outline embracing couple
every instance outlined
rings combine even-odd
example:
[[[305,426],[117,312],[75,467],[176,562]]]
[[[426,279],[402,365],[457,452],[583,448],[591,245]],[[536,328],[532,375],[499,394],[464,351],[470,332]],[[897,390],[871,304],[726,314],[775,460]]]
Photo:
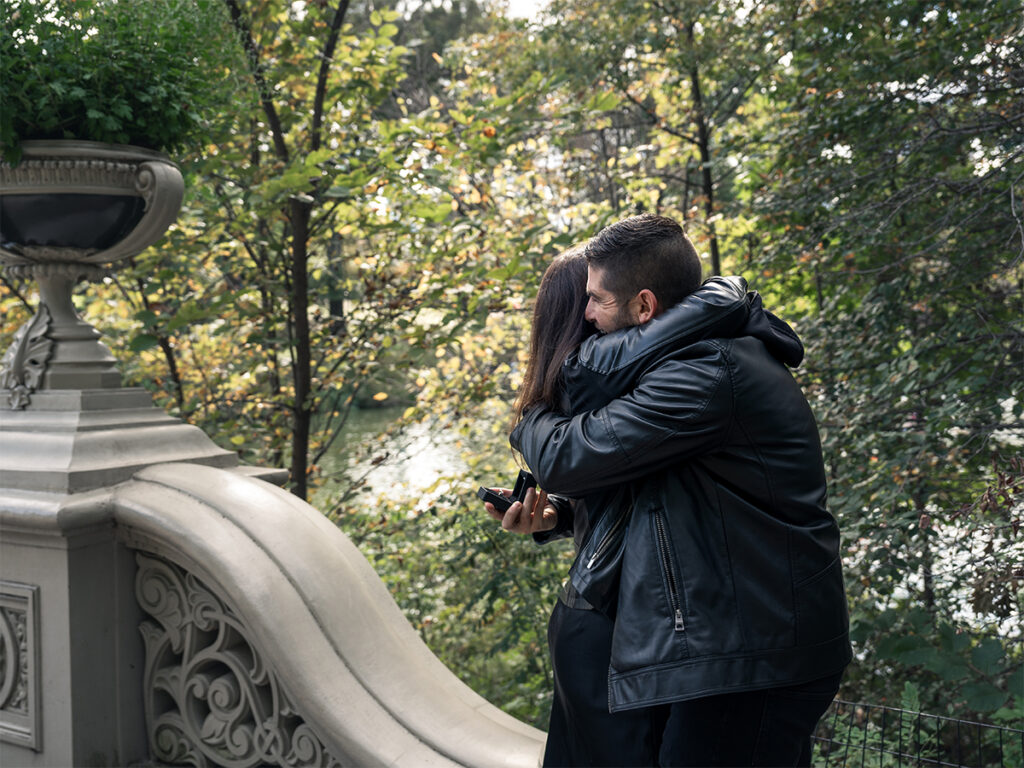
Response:
[[[539,543],[572,535],[579,550],[549,624],[548,634],[555,684],[544,766],[809,766],[812,730],[836,693],[851,654],[836,521],[826,509],[826,478],[817,427],[807,401],[788,370],[803,359],[803,346],[791,328],[768,311],[740,277],[701,279],[701,263],[692,244],[675,220],[647,214],[622,220],[554,260],[543,277],[535,305],[529,358],[510,441],[544,490],[530,490],[504,513],[485,505],[506,530],[532,534]]]

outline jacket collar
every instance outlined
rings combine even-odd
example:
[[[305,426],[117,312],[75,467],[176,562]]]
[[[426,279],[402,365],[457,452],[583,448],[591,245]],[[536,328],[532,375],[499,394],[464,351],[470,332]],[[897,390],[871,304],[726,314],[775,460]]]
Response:
[[[737,276],[709,278],[695,291],[667,310],[645,324],[586,339],[575,356],[570,356],[567,365],[578,364],[596,373],[604,374],[631,367],[667,348],[678,348],[705,338],[733,338],[749,323],[751,309],[745,279]],[[760,311],[760,300],[757,296],[757,306]]]

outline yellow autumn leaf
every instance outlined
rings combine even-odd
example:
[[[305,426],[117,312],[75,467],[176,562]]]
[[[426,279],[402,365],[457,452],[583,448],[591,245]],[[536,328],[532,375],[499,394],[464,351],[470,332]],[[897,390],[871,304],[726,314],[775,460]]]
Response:
[[[379,392],[372,397],[376,401],[382,401],[388,398],[388,394],[385,392]]]

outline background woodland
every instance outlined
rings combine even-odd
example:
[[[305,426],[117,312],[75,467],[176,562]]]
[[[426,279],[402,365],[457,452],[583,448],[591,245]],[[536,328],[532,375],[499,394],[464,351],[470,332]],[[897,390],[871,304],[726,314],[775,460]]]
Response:
[[[477,0],[306,0],[206,0],[223,22],[189,54],[210,61],[209,80],[222,105],[199,142],[173,155],[188,179],[183,214],[162,241],[100,284],[79,287],[78,305],[122,362],[127,383],[148,388],[160,406],[203,429],[248,462],[289,467],[291,491],[312,501],[359,545],[431,648],[473,688],[517,717],[545,727],[551,686],[545,636],[547,616],[573,556],[569,543],[540,547],[496,529],[475,497],[476,487],[513,479],[517,467],[506,442],[511,401],[520,381],[532,296],[549,259],[612,221],[649,210],[683,220],[711,274],[741,274],[805,339],[807,360],[794,372],[816,412],[830,474],[830,505],[841,526],[855,655],[840,697],[1018,726],[1024,716],[1024,79],[1024,21],[1019,0],[553,0],[545,13],[523,20]],[[461,457],[426,489],[375,484],[376,469],[401,460],[402,437],[413,432],[442,440]],[[0,344],[35,311],[34,287],[0,279]],[[395,418],[381,437],[355,435],[352,414],[388,405]],[[116,1],[57,2],[63,14]],[[335,460],[342,446],[362,469]]]

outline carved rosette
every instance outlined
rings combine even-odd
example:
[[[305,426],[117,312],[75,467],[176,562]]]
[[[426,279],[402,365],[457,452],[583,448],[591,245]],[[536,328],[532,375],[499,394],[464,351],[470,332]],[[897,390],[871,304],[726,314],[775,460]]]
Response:
[[[153,621],[144,621],[140,627],[146,650],[144,681],[146,719],[152,758],[163,763],[240,768],[261,765],[296,766],[340,766],[294,707],[277,676],[250,640],[248,630],[233,610],[194,575],[165,560],[139,553],[135,597]]]
[[[0,581],[0,740],[36,749],[39,743],[39,718],[37,606],[38,586]]]

